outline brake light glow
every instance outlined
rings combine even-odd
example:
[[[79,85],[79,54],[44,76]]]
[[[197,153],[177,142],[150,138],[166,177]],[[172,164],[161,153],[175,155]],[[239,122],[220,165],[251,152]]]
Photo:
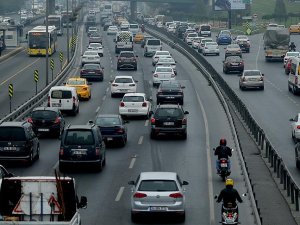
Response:
[[[125,106],[124,102],[120,102],[120,107],[124,107]]]
[[[120,128],[116,130],[117,133],[122,134],[124,133],[124,129],[122,128]]]
[[[300,129],[300,125],[296,125],[298,126],[295,128]]]
[[[154,125],[155,123],[155,118],[151,118],[151,124]]]
[[[144,193],[136,192],[133,197],[136,198],[144,198],[148,196]]]
[[[97,147],[95,149],[95,155],[99,156],[100,154],[100,149],[101,148]]]
[[[54,122],[56,124],[60,123],[61,122],[61,118],[59,117],[57,117]]]
[[[178,192],[179,193],[173,193],[169,195],[169,197],[176,198],[183,198],[183,195],[182,194]]]
[[[60,156],[64,155],[64,149],[65,148],[61,147],[59,153],[59,155],[62,155]]]
[[[147,103],[145,102],[143,102],[142,107],[147,107]]]
[[[32,117],[31,119],[30,116],[27,120],[27,122],[32,123],[33,123]]]

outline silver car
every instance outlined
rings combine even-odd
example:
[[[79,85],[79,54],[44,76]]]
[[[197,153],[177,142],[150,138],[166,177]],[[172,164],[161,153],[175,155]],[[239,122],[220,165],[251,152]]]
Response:
[[[85,64],[89,63],[93,63],[100,64],[100,56],[99,56],[97,51],[85,51],[83,55],[82,56],[81,65],[83,66]]]
[[[220,52],[217,42],[206,42],[202,51],[202,52],[204,56],[210,54],[216,55],[220,55]]]
[[[134,223],[137,219],[137,216],[142,214],[153,213],[173,213],[180,217],[182,223],[185,219],[185,198],[183,185],[188,185],[188,181],[181,181],[179,177],[176,173],[172,172],[142,172],[138,177],[137,181],[130,181],[129,184],[134,186],[132,187],[131,202],[131,218]]]
[[[153,87],[158,87],[162,81],[166,81],[175,80],[176,75],[173,69],[174,68],[167,66],[169,67],[156,67],[155,71],[151,71],[153,72]]]
[[[102,57],[103,57],[103,48],[102,44],[98,43],[90,43],[87,49],[91,51],[97,51],[99,56]]]
[[[262,90],[264,90],[264,74],[262,74],[260,70],[244,70],[239,80],[239,86],[241,90],[245,90],[247,88],[258,88]]]
[[[175,74],[176,75],[177,75],[176,64],[176,63],[173,58],[162,58],[156,63],[156,67],[172,67]]]
[[[155,66],[155,65],[158,61],[160,57],[165,57],[172,58],[172,57],[169,51],[156,51],[152,58],[152,65]]]

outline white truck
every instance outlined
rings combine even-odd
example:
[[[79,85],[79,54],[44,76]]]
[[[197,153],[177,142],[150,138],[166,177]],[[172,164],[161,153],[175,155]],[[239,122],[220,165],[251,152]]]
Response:
[[[80,225],[81,223],[79,208],[87,208],[87,197],[82,196],[79,203],[75,187],[75,179],[68,177],[63,177],[33,176],[31,177],[10,177],[2,179],[0,194],[0,225]]]
[[[116,34],[115,43],[115,53],[117,54],[121,52],[122,51],[133,51],[133,37],[132,32],[128,31],[121,31]]]

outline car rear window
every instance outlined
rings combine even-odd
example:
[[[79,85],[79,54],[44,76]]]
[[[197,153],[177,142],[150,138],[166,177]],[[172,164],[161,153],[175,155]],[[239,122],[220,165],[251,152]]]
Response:
[[[155,116],[156,117],[181,117],[183,116],[183,112],[180,109],[176,108],[161,108],[157,110],[156,109]]]
[[[20,127],[0,127],[0,141],[26,141],[26,137],[24,129]]]
[[[133,83],[132,79],[130,78],[116,78],[115,81],[115,83]]]
[[[172,180],[142,180],[139,186],[138,191],[145,191],[162,192],[169,192],[178,191],[178,188],[176,182]]]
[[[124,53],[120,53],[120,57],[124,57],[129,58],[134,57],[134,54],[129,52],[122,52]]]
[[[203,31],[210,31],[210,28],[212,27],[208,26],[201,26],[200,30]]]
[[[94,64],[85,64],[83,68],[84,69],[91,70],[95,70],[100,69],[100,66],[97,64],[92,65]]]
[[[156,72],[172,72],[172,68],[168,67],[158,67],[156,70]]]
[[[227,57],[226,60],[227,61],[232,61],[237,62],[241,61],[241,58],[238,56],[229,56],[231,57]]]
[[[104,127],[108,126],[112,126],[119,125],[121,124],[120,119],[117,117],[98,117],[96,120],[96,125]]]
[[[162,82],[160,86],[160,88],[165,89],[179,89],[180,88],[180,84],[178,83],[163,82]]]
[[[156,52],[156,55],[170,55],[170,53],[168,52]]]
[[[132,24],[131,23],[130,28],[134,28],[135,29],[139,28],[137,24]]]
[[[55,119],[57,117],[57,113],[53,111],[47,110],[39,110],[32,112],[32,113],[31,117],[35,119]]]
[[[160,40],[153,40],[149,39],[147,42],[147,45],[161,45],[161,44]]]
[[[261,76],[260,71],[244,71],[244,76],[260,76],[260,74]]]
[[[92,131],[90,130],[68,130],[65,139],[65,144],[68,145],[92,145],[95,143]]]
[[[72,92],[68,90],[53,90],[51,93],[51,98],[56,99],[68,99],[72,98]]]
[[[83,54],[85,55],[92,56],[96,56],[97,55],[98,57],[98,53],[95,51],[87,51]]]
[[[122,101],[125,102],[144,102],[144,97],[142,96],[124,96]]]

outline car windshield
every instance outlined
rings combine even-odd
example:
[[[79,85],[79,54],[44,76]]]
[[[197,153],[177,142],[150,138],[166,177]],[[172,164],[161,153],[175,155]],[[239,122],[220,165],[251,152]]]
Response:
[[[119,118],[117,117],[98,117],[96,120],[96,125],[104,127],[106,127],[120,125],[121,123]]]
[[[92,56],[96,56],[99,54],[97,52],[93,51],[87,51],[83,54],[85,55]]]
[[[180,84],[178,83],[172,83],[166,82],[162,82],[160,86],[161,89],[180,89]]]
[[[89,46],[89,47],[94,48],[102,48],[102,45],[98,43],[91,43]]]
[[[93,145],[95,141],[94,140],[93,134],[91,130],[68,130],[66,135],[65,142],[66,145]]]
[[[51,98],[56,99],[68,99],[72,98],[72,92],[68,90],[53,90],[51,94]]]
[[[53,111],[47,110],[35,110],[37,111],[33,111],[31,115],[32,118],[35,119],[55,119],[57,117],[57,113]]]
[[[160,57],[158,61],[158,63],[162,63],[166,62],[170,63],[174,63],[176,62],[172,59],[174,58],[166,58]]]
[[[130,24],[130,28],[134,28],[135,29],[139,28],[137,24]]]
[[[299,52],[289,52],[288,51],[287,56],[299,56]]]
[[[97,64],[85,64],[83,68],[83,69],[90,70],[95,70],[100,69],[100,66]]]
[[[206,42],[206,46],[211,46],[218,45],[216,42]]]
[[[76,80],[75,80],[71,79],[73,80],[68,80],[67,84],[70,85],[85,85],[86,84],[85,80],[80,79]]]
[[[147,45],[160,45],[161,44],[160,40],[156,40],[152,39],[154,40],[149,39],[147,42]]]
[[[206,25],[202,25],[200,29],[202,31],[210,31],[210,26]]]
[[[227,56],[226,61],[233,61],[237,62],[241,61],[241,58],[238,56],[229,56],[231,57],[228,57]]]
[[[89,31],[97,31],[97,28],[95,27],[91,27],[90,26]]]
[[[192,33],[188,35],[189,39],[191,37],[196,37],[199,36],[195,33],[196,34]]]
[[[120,53],[120,57],[130,58],[134,57],[134,54],[130,52],[122,52],[124,53]]]
[[[156,72],[172,72],[172,68],[168,67],[157,67],[156,70]]]
[[[165,51],[166,52],[156,52],[156,55],[170,55],[170,53]]]
[[[124,96],[122,101],[125,102],[144,102],[144,97],[142,96]]]
[[[155,117],[182,117],[183,115],[182,111],[180,109],[176,108],[161,108],[157,110],[155,114]]]
[[[100,38],[101,37],[100,34],[99,34],[95,32],[91,34],[90,37],[96,38]]]
[[[116,78],[115,81],[115,83],[133,83],[133,80],[130,78]]]
[[[142,191],[157,192],[169,192],[178,191],[178,188],[176,182],[172,180],[142,180],[138,188],[138,191]]]
[[[25,141],[26,139],[25,133],[23,128],[19,127],[0,127],[0,141]]]
[[[244,71],[244,76],[260,76],[261,75],[260,71],[252,70],[254,71]]]

